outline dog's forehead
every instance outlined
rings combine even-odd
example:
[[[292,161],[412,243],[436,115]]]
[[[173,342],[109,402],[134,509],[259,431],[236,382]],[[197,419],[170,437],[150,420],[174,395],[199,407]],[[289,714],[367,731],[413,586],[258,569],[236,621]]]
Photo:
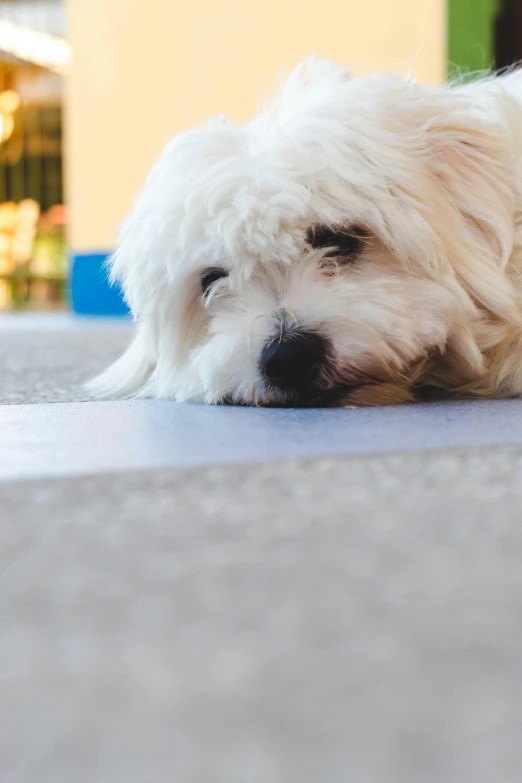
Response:
[[[267,154],[253,155],[245,152],[240,155],[226,154],[218,160],[201,162],[193,172],[182,207],[182,243],[186,248],[202,244],[215,255],[223,254],[232,261],[244,257],[253,257],[261,261],[289,261],[296,257],[303,233],[309,222],[310,189]]]
[[[257,263],[290,263],[298,258],[302,250],[305,231],[301,226],[302,222],[296,215],[289,219],[281,214],[278,206],[259,202],[245,195],[238,198],[238,202],[226,208],[216,216],[208,219],[205,231],[209,246],[214,254],[220,257],[233,267],[243,267],[247,270]]]
[[[387,188],[381,169],[389,169],[367,161],[369,156],[361,154],[361,129],[355,134],[336,117],[320,124],[320,129],[292,116],[291,121],[262,122],[259,118],[248,126],[209,126],[185,137],[182,147],[177,149],[178,162],[186,175],[178,192],[182,242],[185,247],[207,244],[214,258],[222,256],[232,264],[247,262],[290,262],[301,255],[305,231],[316,222],[335,224],[354,222],[371,224],[381,192]],[[342,156],[338,150],[342,139]]]

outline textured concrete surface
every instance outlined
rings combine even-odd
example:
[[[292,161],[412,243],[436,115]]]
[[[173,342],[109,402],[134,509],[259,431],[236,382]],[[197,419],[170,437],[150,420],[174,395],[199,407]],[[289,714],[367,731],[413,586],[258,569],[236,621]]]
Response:
[[[522,766],[522,524],[522,449],[491,449],[474,453],[407,455],[182,472],[168,472],[13,484],[0,486],[1,628],[0,767],[8,783],[166,783],[347,783],[518,783]]]
[[[65,402],[89,399],[80,384],[98,373],[119,355],[130,339],[131,327],[122,321],[108,322],[50,315],[42,316],[8,315],[2,314],[0,318],[0,404],[11,404],[45,402]]]
[[[390,783],[519,783],[522,761],[522,446],[481,448],[179,470],[156,470],[0,483],[0,780],[10,783]],[[35,403],[83,399],[75,384],[102,368],[130,336],[120,325],[0,319],[0,401]],[[449,408],[422,430],[422,408],[406,437],[449,439],[477,422],[491,444],[517,438],[519,406],[485,404],[477,418],[465,422],[470,409]],[[125,426],[124,410],[104,425],[99,456],[131,443],[153,455],[158,444],[165,450],[173,432]],[[1,408],[0,442],[5,459],[30,438],[34,421],[49,408],[37,405]],[[393,420],[368,411],[356,438],[389,438]],[[65,459],[57,446],[66,435],[64,421],[47,431],[46,444],[52,460]],[[19,435],[6,450],[6,415]],[[73,415],[66,424],[72,439],[77,432]],[[86,429],[74,447],[83,450]],[[218,409],[203,409],[215,421]],[[139,410],[160,410],[147,402]]]

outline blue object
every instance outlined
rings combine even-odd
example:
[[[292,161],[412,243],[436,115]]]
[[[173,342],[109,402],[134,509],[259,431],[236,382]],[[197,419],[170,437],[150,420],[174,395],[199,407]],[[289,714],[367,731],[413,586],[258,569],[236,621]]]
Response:
[[[522,444],[522,399],[464,401],[357,409],[289,409],[202,405],[149,400],[11,405],[0,405],[0,482],[42,477],[96,474],[155,469],[190,469],[198,467],[304,459],[313,459],[406,452]],[[518,458],[514,458],[514,474],[519,481]]]
[[[126,317],[130,315],[129,309],[124,300],[121,289],[117,284],[111,285],[108,278],[108,270],[105,264],[110,253],[77,253],[72,256],[69,281],[69,299],[72,311],[77,314],[87,316],[105,316]]]

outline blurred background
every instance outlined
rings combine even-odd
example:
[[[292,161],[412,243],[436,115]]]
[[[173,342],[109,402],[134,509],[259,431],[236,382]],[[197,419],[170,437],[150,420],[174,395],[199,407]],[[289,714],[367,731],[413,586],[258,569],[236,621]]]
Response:
[[[116,229],[161,148],[174,133],[223,111],[240,121],[249,119],[283,66],[291,66],[312,51],[348,63],[357,74],[383,70],[415,74],[420,81],[440,84],[457,69],[466,71],[510,65],[522,57],[522,4],[521,0],[324,0],[319,5],[308,0],[265,0],[262,4],[238,0],[79,0],[0,0],[0,310],[27,309],[39,310],[68,309],[84,314],[120,315],[126,311],[118,293],[107,286],[103,263],[114,246]]]

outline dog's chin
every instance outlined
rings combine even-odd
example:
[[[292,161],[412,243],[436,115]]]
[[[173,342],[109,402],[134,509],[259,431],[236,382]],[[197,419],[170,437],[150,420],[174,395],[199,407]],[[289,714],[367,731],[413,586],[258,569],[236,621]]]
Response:
[[[272,392],[262,397],[257,397],[253,394],[252,400],[237,399],[229,395],[223,397],[218,404],[222,405],[265,408],[327,408],[358,407],[388,405],[398,405],[415,401],[416,397],[412,392],[403,387],[392,384],[380,384],[376,385],[366,385],[349,389],[345,388],[331,389],[326,392],[309,390],[300,392]]]
[[[254,393],[251,400],[236,399],[231,396],[224,396],[218,404],[265,408],[332,408],[400,405],[418,400],[416,390],[404,384],[386,383],[364,384],[355,387],[340,386],[326,390],[312,389],[297,391],[266,390],[264,394],[258,396]]]
[[[351,407],[358,407],[388,405],[398,405],[415,401],[414,391],[405,384],[383,383],[377,384],[362,384],[356,387],[338,387],[324,391],[286,394],[280,400],[268,402],[267,407],[318,408]]]
[[[430,358],[422,357],[401,372],[392,373],[373,365],[371,375],[368,368],[355,370],[351,364],[335,362],[330,365],[317,384],[297,389],[283,389],[271,386],[263,381],[255,388],[251,399],[237,399],[231,395],[223,397],[219,404],[250,406],[266,408],[321,408],[387,406],[440,399],[444,395],[442,390],[422,383],[426,379],[425,372],[431,363]]]
[[[263,407],[304,408],[321,408],[342,407],[346,404],[346,400],[349,392],[346,388],[342,388],[330,389],[326,391],[312,388],[303,390],[285,391],[268,389],[266,393],[261,400],[256,399],[253,404]]]

